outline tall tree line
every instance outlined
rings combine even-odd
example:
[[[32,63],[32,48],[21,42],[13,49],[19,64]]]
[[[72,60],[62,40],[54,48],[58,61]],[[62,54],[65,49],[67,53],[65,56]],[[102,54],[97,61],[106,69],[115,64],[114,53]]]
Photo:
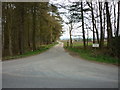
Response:
[[[106,2],[108,1],[102,2],[90,0],[92,1],[90,2],[85,1],[81,2],[74,2],[67,5],[59,5],[60,7],[66,9],[64,10],[68,10],[68,12],[72,12],[71,15],[68,14],[70,16],[72,16],[72,21],[76,20],[79,22],[71,22],[71,19],[68,19],[69,23],[75,24],[80,22],[78,30],[81,31],[80,33],[82,37],[83,41],[83,47],[86,48],[88,43],[86,36],[88,37],[89,36],[88,31],[92,33],[92,40],[93,44],[99,44],[99,48],[102,49],[104,49],[106,47],[109,52],[107,52],[111,55],[115,55],[113,56],[118,57],[120,58],[119,54],[120,52],[120,21],[119,23],[120,19],[120,1]],[[70,6],[73,8],[69,9],[65,7],[69,7]],[[70,33],[70,37],[71,37],[72,33]],[[71,42],[72,39],[70,38],[70,42]],[[71,29],[68,30],[71,31]],[[72,43],[70,43],[70,44],[74,44]],[[72,46],[74,45],[69,45]],[[74,31],[73,29],[72,31]],[[106,44],[107,42],[107,46]]]
[[[93,1],[89,2],[86,1],[82,2],[74,2],[69,5],[73,7],[71,9],[66,9],[71,12],[73,12],[72,15],[72,16],[76,18],[78,22],[77,23],[81,22],[82,25],[78,26],[80,27],[82,26],[81,30],[83,39],[83,43],[84,47],[86,47],[87,39],[86,41],[87,30],[91,31],[93,33],[92,38],[93,43],[97,43],[101,46],[99,47],[102,48],[104,47],[104,40],[107,39],[107,44],[108,48],[111,48],[112,38],[114,37],[118,37],[119,35],[119,23],[120,9],[119,11],[120,7],[120,1],[112,2],[100,2],[96,1],[96,2]],[[70,6],[68,5],[60,7],[63,8],[65,8],[66,10],[65,6],[66,7]],[[70,23],[70,21],[72,20],[68,19]],[[75,23],[77,22],[73,22],[71,23]],[[73,20],[75,19],[73,18],[72,18]],[[89,22],[86,22],[87,21]],[[118,28],[115,28],[116,27]]]
[[[3,53],[3,57],[7,56],[20,55],[25,53],[29,51],[33,51],[39,49],[41,45],[48,44],[50,44],[54,42],[59,38],[62,33],[62,20],[59,14],[57,7],[47,2],[18,2],[3,2],[2,5],[2,12],[3,10],[2,17],[2,42],[3,48],[2,46]]]

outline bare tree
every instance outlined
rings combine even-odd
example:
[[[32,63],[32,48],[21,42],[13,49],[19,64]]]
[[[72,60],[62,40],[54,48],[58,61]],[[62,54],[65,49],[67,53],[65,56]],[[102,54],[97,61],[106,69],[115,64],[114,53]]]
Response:
[[[92,6],[92,2],[90,6],[90,3],[89,2],[87,2],[88,6],[91,8],[91,14],[92,14],[92,24],[93,24],[93,30],[92,30],[93,31],[93,43],[95,43],[95,30],[96,30],[97,43],[99,43],[99,33],[98,33],[98,29],[96,25],[96,21],[94,16],[94,12],[93,12],[93,6]],[[94,30],[94,29],[96,29]]]

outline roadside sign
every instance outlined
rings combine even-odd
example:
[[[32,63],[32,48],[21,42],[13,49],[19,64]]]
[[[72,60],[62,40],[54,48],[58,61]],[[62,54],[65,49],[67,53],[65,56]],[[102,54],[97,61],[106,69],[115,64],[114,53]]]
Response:
[[[99,47],[99,44],[93,44],[92,47]]]

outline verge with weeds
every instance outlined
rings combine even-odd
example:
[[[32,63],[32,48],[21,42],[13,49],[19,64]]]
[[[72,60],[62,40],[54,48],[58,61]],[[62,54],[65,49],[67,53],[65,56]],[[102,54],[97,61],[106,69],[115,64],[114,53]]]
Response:
[[[64,43],[64,48],[68,50],[69,51],[71,51],[78,54],[81,58],[83,58],[87,60],[90,60],[99,62],[113,64],[118,65],[118,60],[119,62],[118,58],[112,57],[110,54],[109,56],[109,51],[105,46],[104,49],[95,49],[91,47],[93,46],[89,45],[85,50],[82,46],[82,45],[79,46],[74,44],[74,46],[72,47],[66,47],[66,43]]]
[[[34,51],[30,51],[25,53],[21,55],[12,56],[4,57],[3,56],[2,61],[13,59],[21,58],[34,55],[39,54],[49,49],[55,45],[58,44],[57,41],[56,43],[45,45],[41,45],[40,48]]]

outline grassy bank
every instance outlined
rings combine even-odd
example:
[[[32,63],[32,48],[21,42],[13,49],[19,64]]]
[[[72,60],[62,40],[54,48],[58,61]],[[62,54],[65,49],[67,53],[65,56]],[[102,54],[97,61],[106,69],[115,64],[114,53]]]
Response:
[[[98,62],[107,63],[114,64],[118,65],[118,59],[117,59],[114,57],[113,57],[107,53],[109,52],[107,48],[105,46],[104,49],[100,50],[102,49],[94,49],[93,50],[92,45],[90,42],[89,45],[86,49],[83,48],[82,43],[77,43],[79,42],[75,43],[74,43],[72,48],[70,47],[66,47],[66,43],[64,43],[64,48],[68,50],[69,51],[71,51],[78,54],[81,58],[83,58],[87,60],[97,61]]]
[[[27,52],[21,55],[14,56],[10,56],[2,58],[2,61],[13,59],[21,58],[34,55],[39,54],[49,49],[55,45],[58,44],[57,42],[52,44],[46,45],[41,45],[40,48],[34,51]]]

